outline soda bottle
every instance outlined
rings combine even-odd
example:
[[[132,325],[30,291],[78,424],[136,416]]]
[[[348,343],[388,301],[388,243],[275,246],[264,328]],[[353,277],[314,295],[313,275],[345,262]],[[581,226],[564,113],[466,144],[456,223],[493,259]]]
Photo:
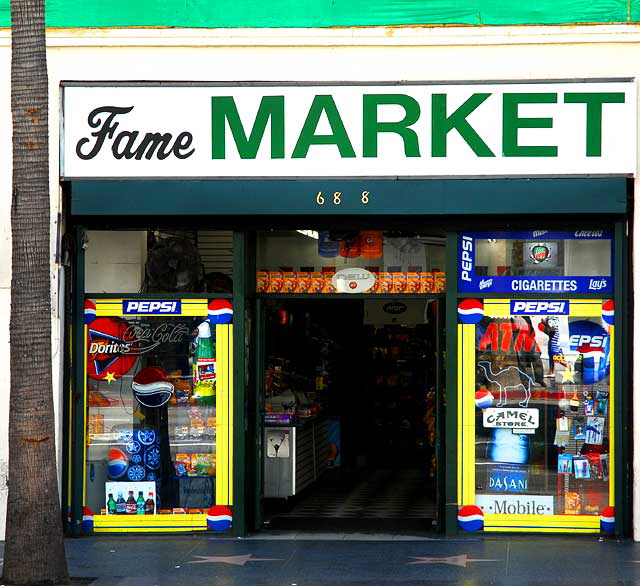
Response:
[[[144,513],[147,514],[154,514],[154,506],[153,493],[149,491],[149,495],[148,498],[144,504]]]
[[[116,503],[116,514],[125,514],[126,512],[126,504],[121,491],[118,494],[118,499]]]
[[[108,496],[107,509],[107,514],[116,514],[117,512],[117,506],[116,502],[113,497],[113,494],[110,493]]]
[[[144,492],[140,491],[138,493],[138,497],[136,502],[137,506],[137,511],[135,512],[139,515],[144,513],[145,502],[143,497],[143,493]]]
[[[133,494],[133,491],[129,491],[128,496],[128,498],[126,502],[126,514],[136,514],[137,510],[137,504]]]

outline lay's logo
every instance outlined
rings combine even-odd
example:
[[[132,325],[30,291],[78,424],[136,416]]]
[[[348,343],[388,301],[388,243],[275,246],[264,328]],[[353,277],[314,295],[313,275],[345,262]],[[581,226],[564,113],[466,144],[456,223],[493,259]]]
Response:
[[[534,315],[538,314],[569,315],[569,301],[565,300],[539,300],[533,301],[515,300],[510,301],[510,311],[511,315]]]
[[[181,314],[181,301],[147,300],[123,300],[123,315],[138,315],[142,314],[147,315],[166,315]]]

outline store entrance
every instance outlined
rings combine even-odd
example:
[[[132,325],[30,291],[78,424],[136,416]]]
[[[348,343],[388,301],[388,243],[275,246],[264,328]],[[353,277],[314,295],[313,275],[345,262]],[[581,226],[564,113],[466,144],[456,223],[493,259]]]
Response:
[[[423,298],[379,299],[360,297],[356,299],[270,299],[264,303],[264,400],[262,505],[264,526],[272,529],[350,531],[423,531],[435,528],[438,517],[438,434],[442,432],[440,400],[441,332],[440,300]]]

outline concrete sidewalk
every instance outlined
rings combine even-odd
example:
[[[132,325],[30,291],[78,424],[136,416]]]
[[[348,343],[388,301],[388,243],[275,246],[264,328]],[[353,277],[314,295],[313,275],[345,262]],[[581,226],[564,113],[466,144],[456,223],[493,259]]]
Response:
[[[94,586],[152,586],[201,584],[227,586],[286,586],[381,585],[460,584],[467,586],[502,585],[535,585],[539,586],[586,585],[620,586],[640,583],[640,544],[590,536],[570,537],[473,537],[459,539],[402,535],[264,533],[245,540],[200,533],[187,535],[99,535],[65,541],[71,576]]]

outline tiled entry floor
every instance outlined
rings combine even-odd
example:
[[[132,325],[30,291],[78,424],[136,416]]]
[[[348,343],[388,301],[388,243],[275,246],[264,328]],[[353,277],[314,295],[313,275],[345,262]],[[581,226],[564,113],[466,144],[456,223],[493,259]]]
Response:
[[[369,469],[347,477],[338,470],[329,471],[320,481],[286,503],[268,503],[266,520],[268,528],[287,529],[299,529],[304,528],[358,530],[430,529],[436,515],[435,490],[432,483],[428,481],[424,471],[415,469]]]

